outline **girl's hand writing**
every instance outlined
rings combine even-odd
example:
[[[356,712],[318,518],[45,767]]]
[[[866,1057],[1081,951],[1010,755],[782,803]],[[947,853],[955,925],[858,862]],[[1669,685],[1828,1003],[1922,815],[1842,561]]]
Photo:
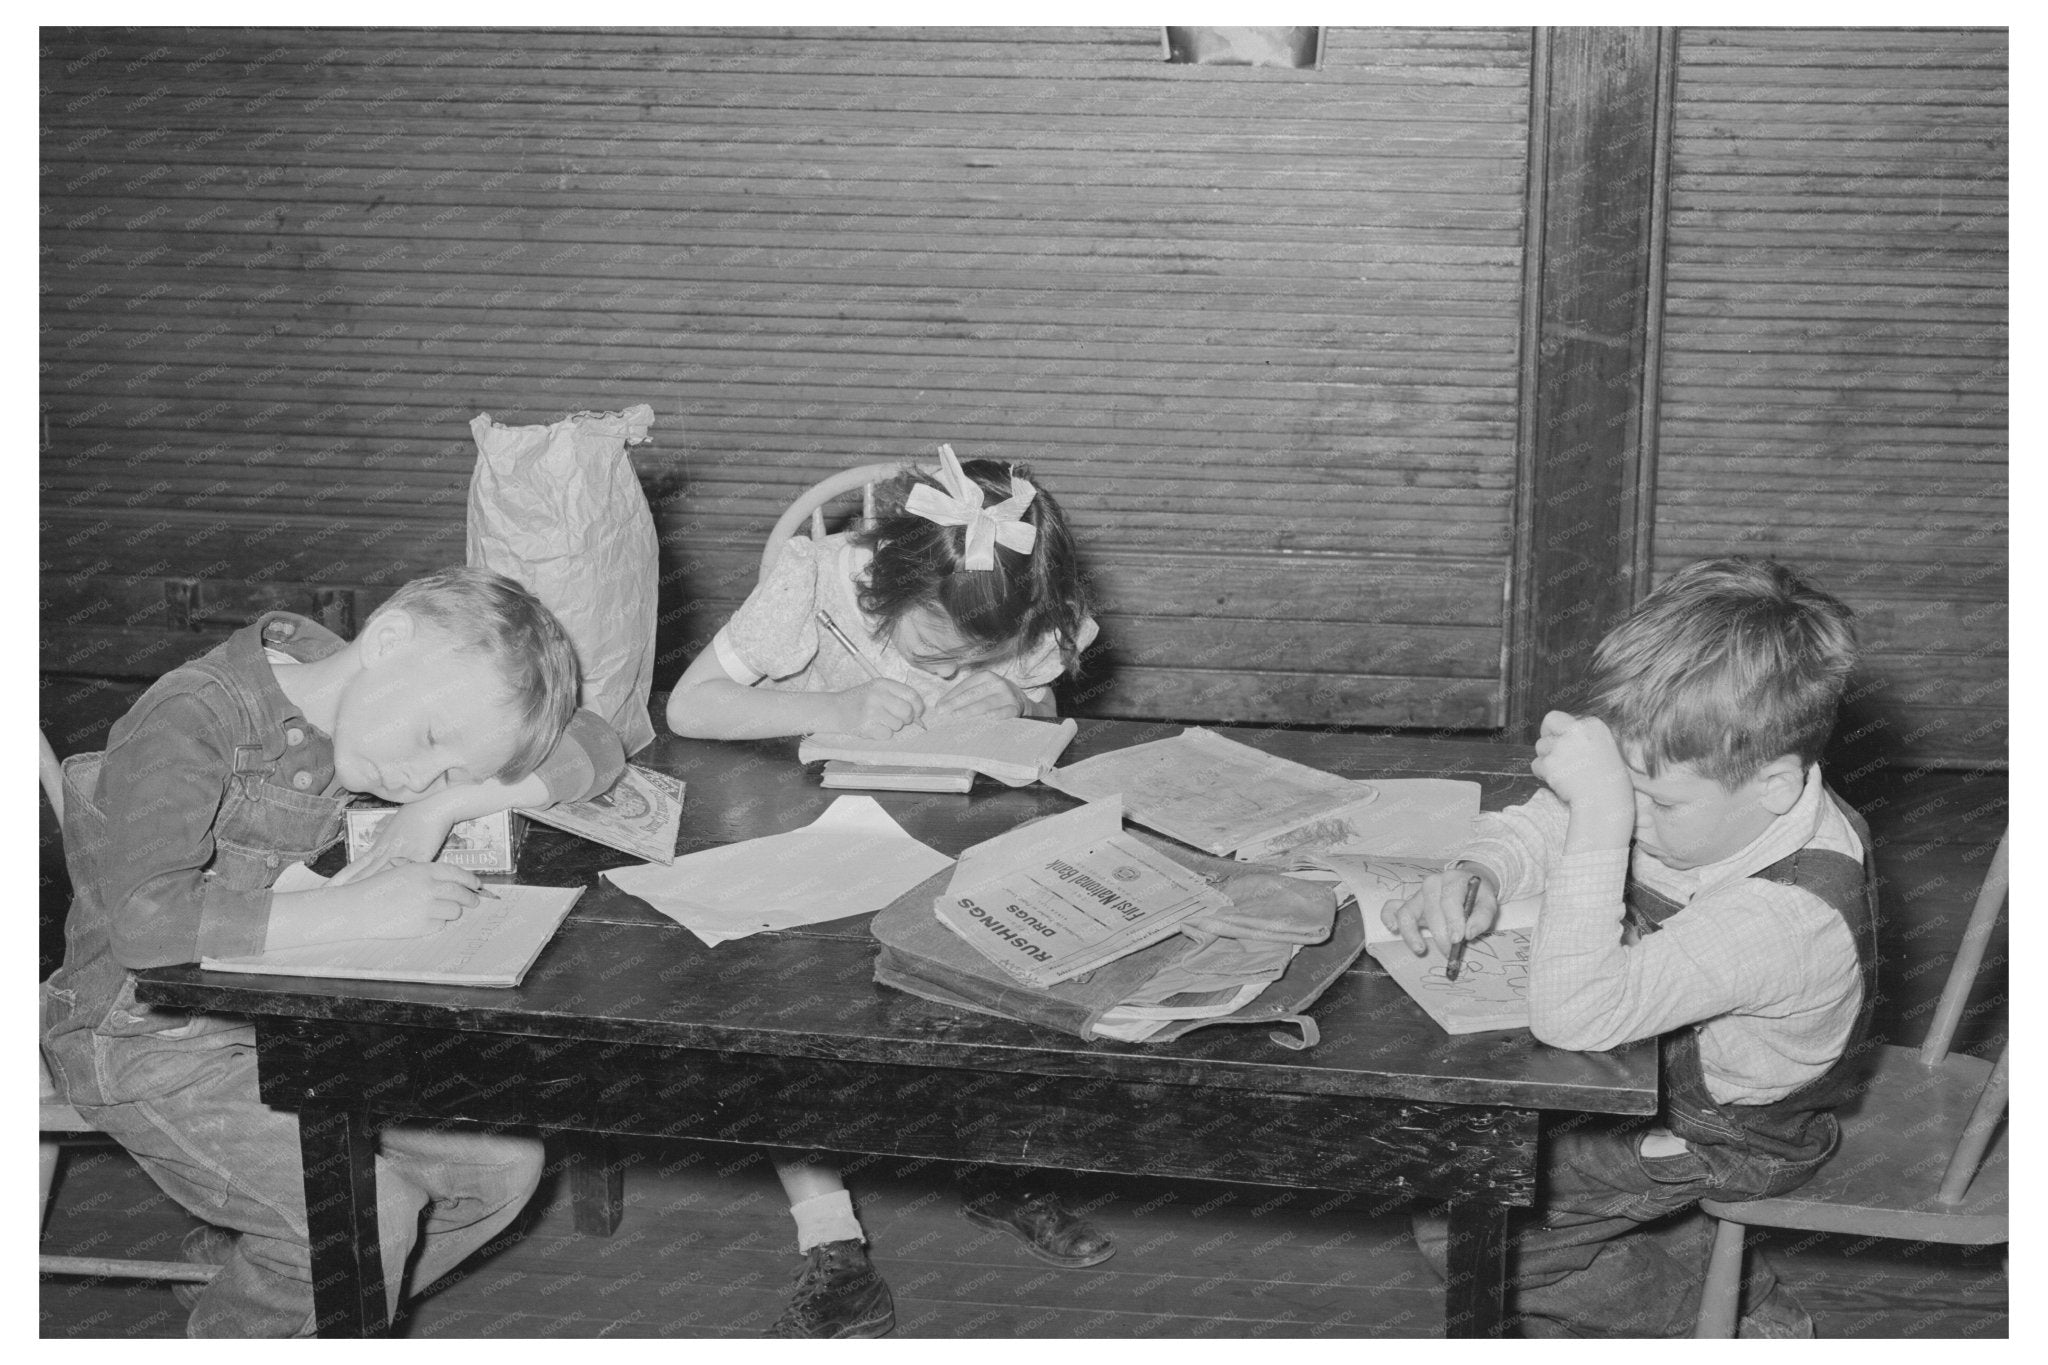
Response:
[[[912,687],[893,680],[880,678],[834,695],[832,706],[834,722],[830,729],[870,739],[886,738],[917,722],[924,713],[924,700]]]
[[[933,720],[954,720],[985,716],[1012,717],[1024,714],[1027,701],[1022,691],[1001,675],[987,671],[975,671],[967,674],[937,700],[933,707]]]

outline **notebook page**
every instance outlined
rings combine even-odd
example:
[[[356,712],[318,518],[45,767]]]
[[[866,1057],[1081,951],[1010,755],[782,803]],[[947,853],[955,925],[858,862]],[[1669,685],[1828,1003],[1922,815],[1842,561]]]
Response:
[[[278,950],[243,957],[202,959],[202,968],[222,971],[465,984],[514,985],[557,929],[581,893],[581,888],[491,886],[497,899],[484,898],[436,933],[410,939],[359,939]],[[308,889],[301,878],[286,886],[283,877],[278,884],[288,891]]]

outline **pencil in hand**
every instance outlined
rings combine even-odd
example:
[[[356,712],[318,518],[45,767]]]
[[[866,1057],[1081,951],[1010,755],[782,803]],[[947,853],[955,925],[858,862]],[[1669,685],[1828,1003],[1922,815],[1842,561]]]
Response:
[[[1462,936],[1447,954],[1446,980],[1455,984],[1461,971],[1469,939]],[[1476,875],[1469,877],[1463,900],[1461,934],[1467,925],[1476,903],[1476,897],[1481,884],[1481,878]]]

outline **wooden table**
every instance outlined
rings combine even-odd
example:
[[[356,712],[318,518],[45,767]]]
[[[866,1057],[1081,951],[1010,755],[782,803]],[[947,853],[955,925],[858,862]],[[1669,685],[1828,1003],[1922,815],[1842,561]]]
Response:
[[[1322,1042],[1304,1053],[1278,1047],[1263,1028],[1216,1027],[1161,1045],[1093,1042],[938,1005],[874,984],[866,916],[705,948],[694,936],[594,875],[633,859],[538,826],[529,833],[522,882],[593,885],[518,989],[498,990],[224,974],[179,966],[140,973],[140,998],[157,1005],[253,1018],[263,1099],[300,1112],[317,1313],[322,1335],[376,1335],[386,1329],[371,1160],[378,1120],[403,1116],[1349,1191],[1383,1195],[1383,1206],[1449,1204],[1454,1257],[1445,1315],[1448,1336],[1499,1332],[1506,1210],[1533,1202],[1540,1110],[1647,1115],[1658,1098],[1654,1047],[1575,1055],[1539,1045],[1525,1032],[1447,1037],[1366,957],[1315,1006]],[[665,737],[638,758],[689,783],[679,852],[807,825],[833,798],[794,757],[794,740],[727,745]],[[1525,749],[1483,742],[1240,729],[1232,737],[1349,777],[1446,776],[1478,780],[1492,809],[1530,793]],[[1041,786],[1012,791],[980,784],[971,795],[884,793],[877,797],[912,834],[949,855],[1031,817],[1071,807],[1071,799]],[[1085,721],[1070,759],[1176,733],[1179,726]]]

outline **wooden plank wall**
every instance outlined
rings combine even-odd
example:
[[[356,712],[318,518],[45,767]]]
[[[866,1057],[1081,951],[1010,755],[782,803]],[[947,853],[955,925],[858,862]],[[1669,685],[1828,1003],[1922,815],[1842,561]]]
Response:
[[[662,685],[745,592],[764,530],[800,487],[847,464],[957,450],[1029,462],[1075,514],[1103,600],[1106,652],[1070,704],[1087,714],[1489,728],[1502,722],[1503,608],[1512,499],[1530,40],[1525,29],[1334,29],[1320,72],[1166,66],[1155,29],[617,31],[43,30],[42,59],[43,653],[46,671],[152,674],[267,604],[295,605],[346,626],[409,573],[460,558],[472,415],[524,423],[645,400],[657,411],[656,444],[638,453],[666,543]]]
[[[1962,763],[2003,762],[2007,752],[2007,42],[2003,30],[1683,30],[1680,35],[1672,159],[1655,531],[1656,570],[1735,548],[1795,562],[1859,610],[1869,662],[1841,733],[1855,753]]]

